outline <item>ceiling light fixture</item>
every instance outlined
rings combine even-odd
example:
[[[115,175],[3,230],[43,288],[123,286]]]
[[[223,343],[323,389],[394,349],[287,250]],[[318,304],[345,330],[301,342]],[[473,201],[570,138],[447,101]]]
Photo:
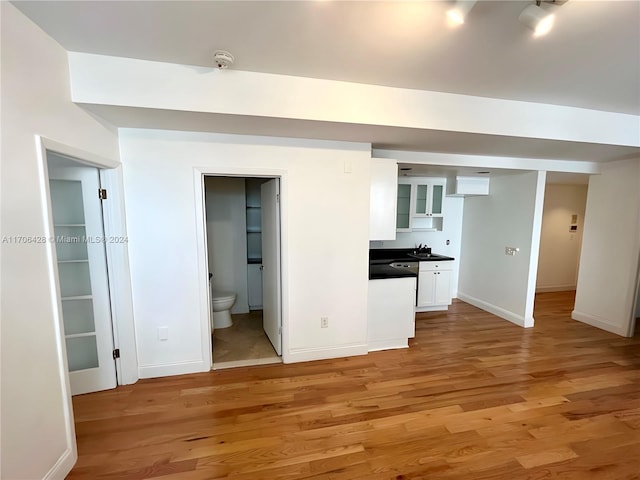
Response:
[[[476,4],[476,0],[457,0],[454,5],[451,9],[447,11],[447,16],[451,24],[455,25],[459,25],[464,23],[466,17],[469,12],[474,6]]]
[[[536,5],[529,5],[523,10],[519,17],[519,21],[534,31],[534,37],[542,36],[548,33],[552,28],[555,16],[549,12],[540,7],[541,1],[536,1]]]

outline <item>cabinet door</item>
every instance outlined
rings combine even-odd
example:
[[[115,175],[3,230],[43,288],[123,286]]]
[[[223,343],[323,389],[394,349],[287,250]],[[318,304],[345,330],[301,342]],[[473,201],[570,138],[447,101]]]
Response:
[[[435,305],[435,289],[437,273],[440,272],[428,271],[423,271],[419,272],[418,289],[417,307]]]
[[[414,215],[429,215],[429,195],[430,197],[429,189],[429,185],[425,183],[426,184],[416,184],[416,197],[415,208]]]
[[[442,216],[443,210],[444,182],[438,181],[425,181],[415,185],[416,195],[414,214],[416,216]]]
[[[262,294],[262,264],[248,264],[248,301],[250,310],[257,310],[261,309],[263,305]]]
[[[434,303],[437,305],[446,305],[451,304],[451,280],[452,272],[449,270],[442,270],[435,273]]]
[[[430,200],[429,213],[434,216],[441,216],[443,212],[443,208],[444,184],[442,183],[433,183],[430,190],[431,196]]]
[[[397,208],[398,188],[397,163],[395,160],[371,158],[371,167],[370,204],[370,221],[369,240],[395,240],[396,236]]]
[[[397,205],[396,228],[398,230],[409,230],[411,226],[410,222],[411,212],[411,184],[399,184],[397,192]]]

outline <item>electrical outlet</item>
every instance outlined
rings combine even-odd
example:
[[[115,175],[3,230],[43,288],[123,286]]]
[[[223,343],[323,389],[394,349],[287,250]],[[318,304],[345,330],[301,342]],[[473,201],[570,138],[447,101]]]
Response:
[[[321,328],[328,328],[328,322],[329,318],[327,317],[322,317],[321,316],[320,321]]]

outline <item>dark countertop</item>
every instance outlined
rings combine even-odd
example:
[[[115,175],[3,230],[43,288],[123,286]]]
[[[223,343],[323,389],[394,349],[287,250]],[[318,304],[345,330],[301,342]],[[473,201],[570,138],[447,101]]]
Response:
[[[436,254],[426,255],[416,254],[416,249],[412,248],[407,248],[403,249],[370,249],[369,256],[369,279],[403,278],[406,277],[417,277],[417,273],[410,271],[409,269],[397,268],[390,266],[391,263],[398,262],[442,261],[451,261],[455,258]]]
[[[370,264],[380,264],[384,263],[388,264],[394,262],[421,261],[449,261],[456,260],[452,257],[435,254],[428,255],[417,254],[415,248],[400,248],[396,249],[370,249],[369,254]]]
[[[369,271],[369,280],[384,279],[412,277],[415,278],[417,277],[417,273],[412,271],[408,269],[391,267],[390,265],[386,264],[378,265],[374,264],[370,264]]]

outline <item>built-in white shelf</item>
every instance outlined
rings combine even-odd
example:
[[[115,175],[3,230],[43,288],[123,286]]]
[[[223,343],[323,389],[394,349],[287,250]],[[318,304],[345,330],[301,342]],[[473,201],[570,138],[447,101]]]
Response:
[[[87,332],[85,333],[79,333],[75,334],[65,335],[65,338],[69,339],[72,338],[78,338],[95,336],[96,334],[96,332]]]
[[[68,300],[83,300],[92,299],[92,295],[79,295],[77,296],[71,296],[61,297],[62,302],[63,301]]]

